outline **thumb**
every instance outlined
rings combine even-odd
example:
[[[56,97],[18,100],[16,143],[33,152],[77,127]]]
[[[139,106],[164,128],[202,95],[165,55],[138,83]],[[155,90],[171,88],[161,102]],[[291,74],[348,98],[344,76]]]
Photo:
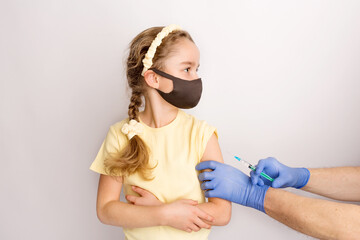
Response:
[[[262,173],[263,171],[266,166],[266,162],[263,158],[262,161],[261,159],[255,167],[256,167],[255,173],[258,175],[260,175],[261,171]]]
[[[216,166],[217,168],[218,162],[211,160],[207,160],[209,161],[204,161],[200,163],[196,166],[196,170],[199,170],[197,171],[208,169],[215,170]]]
[[[257,184],[259,179],[259,175],[257,174],[253,171],[251,171],[250,174],[251,180],[254,185],[256,185]]]

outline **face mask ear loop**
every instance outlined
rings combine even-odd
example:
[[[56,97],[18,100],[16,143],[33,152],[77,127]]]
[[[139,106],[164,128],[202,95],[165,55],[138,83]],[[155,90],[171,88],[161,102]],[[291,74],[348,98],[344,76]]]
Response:
[[[173,80],[188,81],[180,78],[178,78],[162,71],[155,68],[151,68],[148,70],[151,70],[155,72],[157,74],[165,78],[172,80]],[[200,78],[199,78],[197,79],[191,80],[193,81],[202,79]]]
[[[173,76],[162,71],[155,68],[151,68],[148,70],[151,70],[155,72],[157,74],[163,77],[168,79],[173,80],[173,78],[177,78]]]

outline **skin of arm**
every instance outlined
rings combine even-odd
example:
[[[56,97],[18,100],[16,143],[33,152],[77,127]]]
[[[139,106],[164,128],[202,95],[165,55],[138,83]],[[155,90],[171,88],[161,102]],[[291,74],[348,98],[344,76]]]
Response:
[[[306,186],[303,187],[302,190],[310,192],[327,197],[338,200],[347,201],[360,201],[360,167],[338,167],[334,168],[328,168],[308,169],[310,172],[310,178]]]
[[[100,221],[105,224],[130,228],[135,228],[157,226],[170,226],[188,232],[199,229],[198,225],[205,228],[210,228],[210,225],[204,223],[205,219],[211,222],[213,218],[196,207],[198,203],[192,200],[179,200],[172,203],[153,206],[142,206],[126,203],[119,201],[123,179],[120,177],[113,177],[104,175],[100,175],[97,202],[97,215]]]
[[[199,204],[197,207],[214,217],[214,221],[212,223],[208,222],[208,224],[219,226],[223,226],[228,224],[231,218],[231,202],[220,198],[208,198],[208,202]],[[203,156],[201,161],[212,160],[217,161],[222,163],[224,162],[222,156],[218,140],[214,133],[210,138],[208,142]]]
[[[360,235],[360,206],[351,204],[340,203],[317,199],[313,199],[296,195],[280,189],[269,188],[266,194],[264,204],[265,212],[271,217],[295,230],[314,237],[322,239],[357,239]]]
[[[136,206],[127,204],[119,201],[121,191],[122,183],[123,182],[121,177],[112,177],[104,175],[100,175],[98,190],[97,205],[97,215],[100,221],[105,224],[132,228],[137,226],[140,227],[147,227],[161,224],[160,216],[160,212],[158,207],[150,208],[143,206]],[[131,219],[127,219],[123,216],[127,216]],[[135,217],[141,215],[141,218]],[[154,222],[151,224],[152,220]]]

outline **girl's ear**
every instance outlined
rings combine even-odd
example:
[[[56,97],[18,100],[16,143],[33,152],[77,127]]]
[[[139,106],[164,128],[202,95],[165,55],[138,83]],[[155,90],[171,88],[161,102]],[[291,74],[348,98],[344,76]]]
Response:
[[[144,74],[144,79],[148,86],[149,86],[153,88],[158,89],[159,87],[159,80],[157,75],[154,71],[150,70],[147,70]]]

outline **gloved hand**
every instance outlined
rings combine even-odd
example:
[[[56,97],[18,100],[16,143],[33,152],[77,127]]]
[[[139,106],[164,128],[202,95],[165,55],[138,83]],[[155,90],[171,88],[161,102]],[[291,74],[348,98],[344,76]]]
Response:
[[[199,174],[199,180],[202,181],[201,189],[206,190],[205,195],[207,197],[215,197],[225,199],[239,204],[257,209],[265,213],[264,208],[264,200],[267,189],[268,191],[268,186],[260,186],[252,184],[250,178],[242,172],[235,168],[225,164],[214,161],[204,161],[196,166],[196,170],[200,170],[209,169],[214,170],[209,172],[203,172]]]
[[[292,168],[288,167],[280,162],[274,158],[270,157],[259,161],[256,167],[256,171],[250,173],[251,177],[252,183],[261,186],[266,185],[270,186],[274,188],[283,188],[288,187],[301,188],[305,186],[309,180],[310,174],[309,170],[305,168]],[[262,171],[274,179],[274,181],[272,182],[264,178],[260,174]]]

